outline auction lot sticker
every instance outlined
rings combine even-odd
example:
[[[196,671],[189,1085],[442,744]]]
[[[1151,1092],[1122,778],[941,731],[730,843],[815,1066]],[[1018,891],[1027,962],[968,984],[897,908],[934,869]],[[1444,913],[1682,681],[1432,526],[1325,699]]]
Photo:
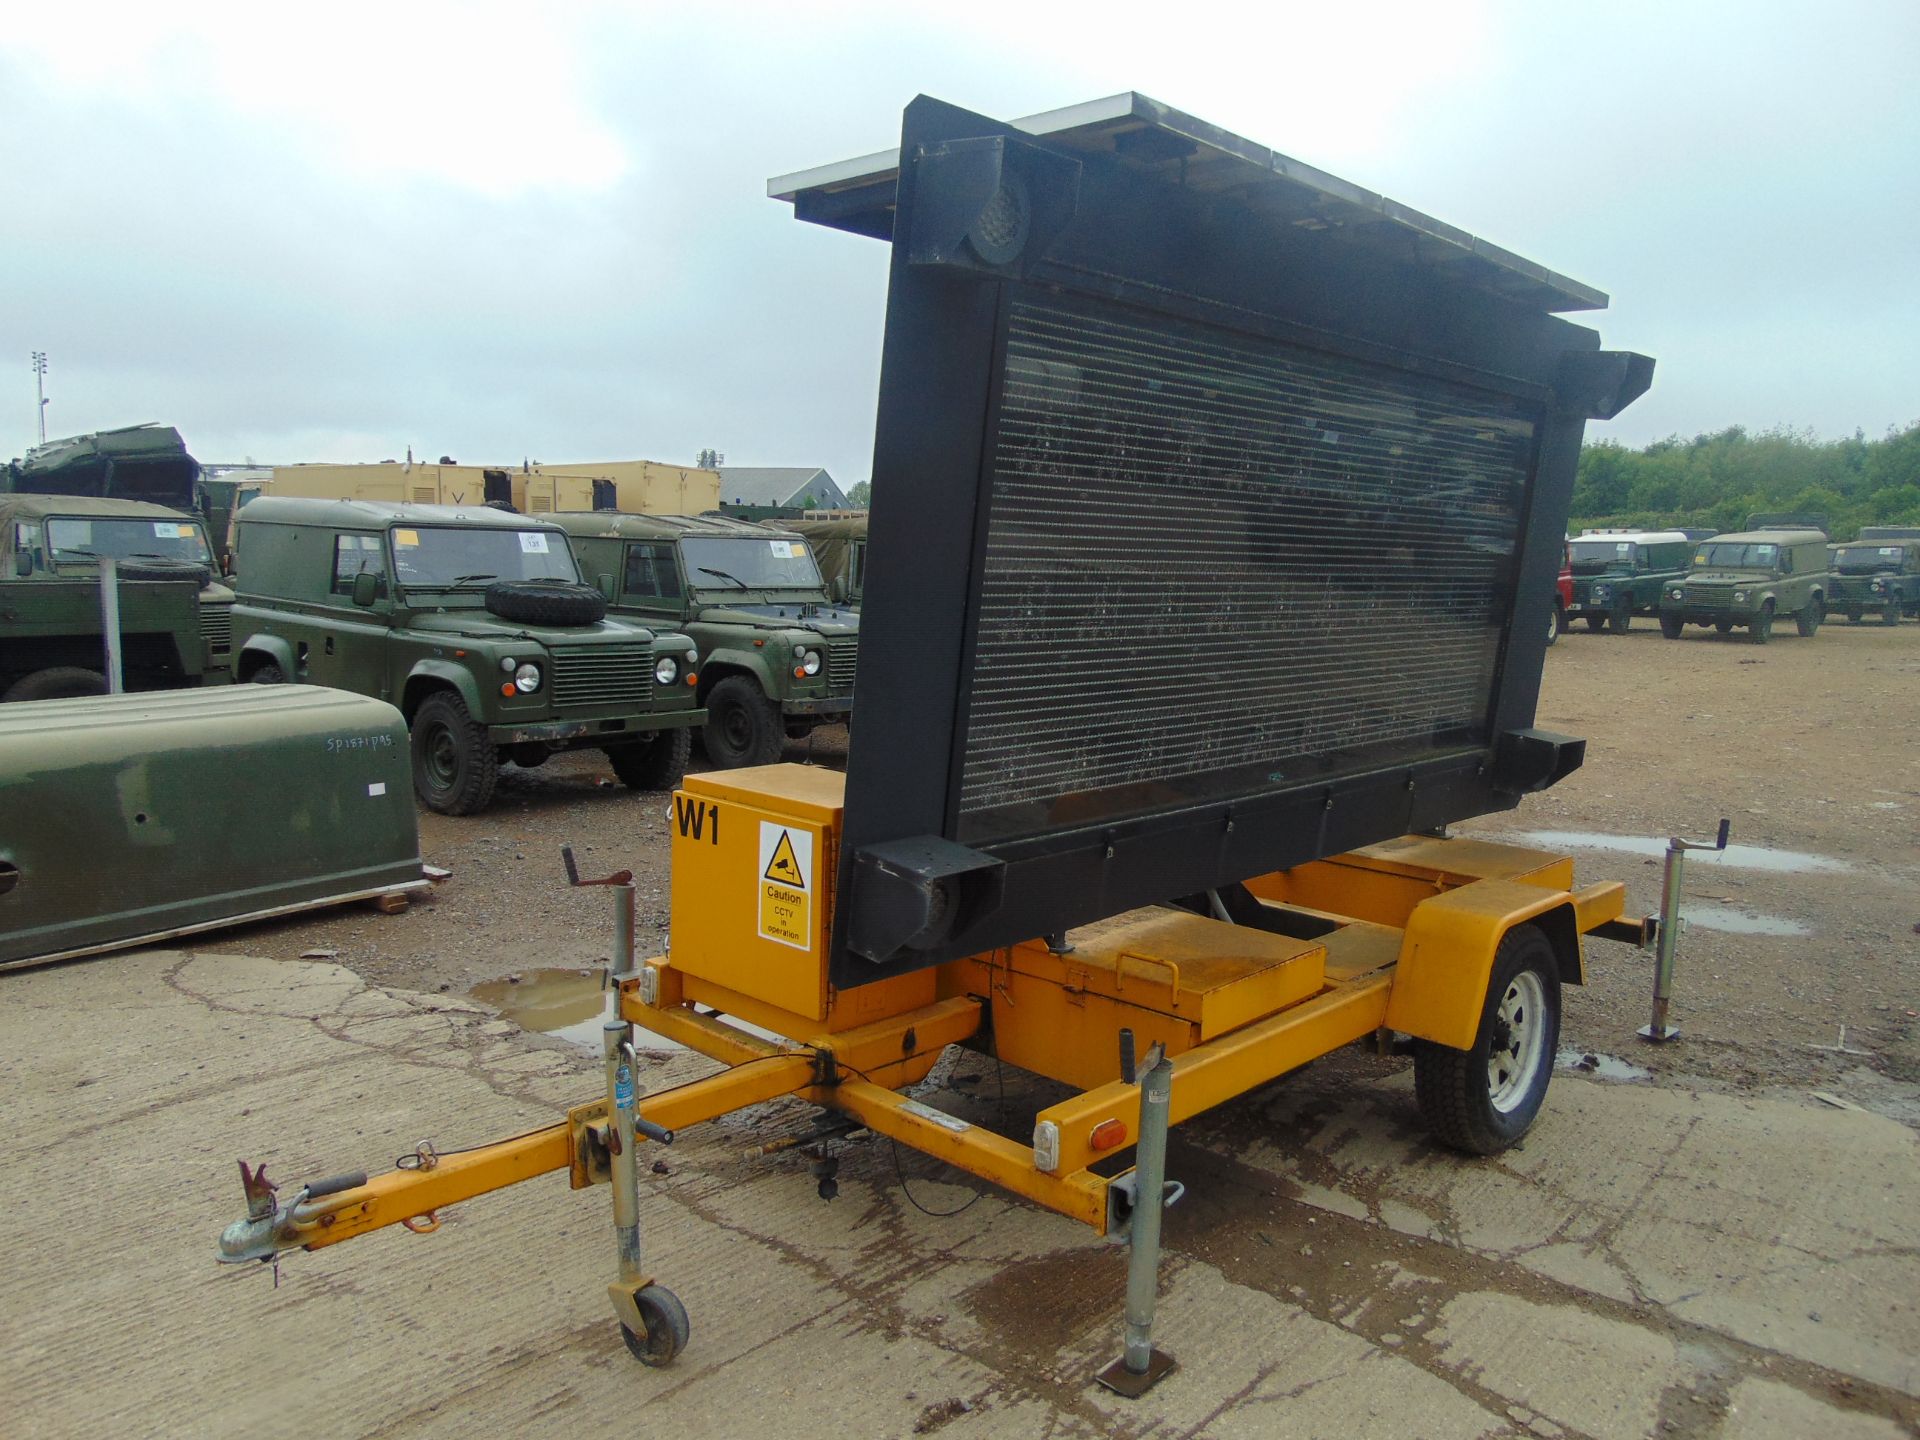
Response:
[[[809,904],[813,881],[813,835],[808,831],[762,820],[759,833],[759,934],[764,938],[805,950],[810,948]]]

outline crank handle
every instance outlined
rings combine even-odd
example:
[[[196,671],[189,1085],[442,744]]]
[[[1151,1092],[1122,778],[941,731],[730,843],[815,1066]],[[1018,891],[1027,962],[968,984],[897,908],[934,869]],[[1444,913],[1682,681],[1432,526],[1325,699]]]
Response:
[[[1677,837],[1670,838],[1670,847],[1680,850],[1700,850],[1723,851],[1727,848],[1730,831],[1730,820],[1724,817],[1720,820],[1716,839],[1712,842],[1687,840]]]

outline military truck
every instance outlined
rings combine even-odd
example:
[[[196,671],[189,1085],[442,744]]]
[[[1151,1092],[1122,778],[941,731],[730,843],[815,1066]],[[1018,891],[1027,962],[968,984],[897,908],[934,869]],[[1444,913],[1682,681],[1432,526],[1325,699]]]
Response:
[[[100,579],[100,557],[112,557],[117,569],[121,664],[124,689],[132,691],[225,684],[231,677],[230,635],[233,592],[212,580],[210,545],[199,519],[156,504],[81,496],[0,493],[0,701],[36,700],[105,694],[109,689]]]
[[[780,759],[786,738],[851,716],[859,615],[829,599],[807,544],[792,529],[716,516],[668,517],[577,511],[546,516],[572,535],[583,569],[611,599],[616,615],[682,628],[698,646],[699,701],[708,711],[701,741],[709,759],[722,768],[773,763]]]
[[[1686,624],[1711,626],[1724,636],[1738,626],[1747,629],[1752,644],[1768,643],[1776,619],[1792,615],[1801,636],[1812,637],[1824,617],[1829,581],[1826,556],[1827,536],[1821,530],[1801,528],[1768,528],[1725,533],[1696,545],[1687,576],[1670,584],[1661,598],[1661,629],[1667,639],[1679,639]]]
[[[690,729],[706,718],[696,702],[696,649],[685,634],[608,621],[603,594],[582,582],[566,533],[550,523],[490,509],[266,496],[240,511],[241,566],[234,617],[239,649],[236,678],[255,683],[305,682],[376,696],[398,706],[408,722],[415,790],[424,805],[443,814],[469,814],[487,807],[503,761],[532,769],[560,751],[600,747],[625,785],[640,790],[671,789],[685,772]]]
[[[1617,634],[1629,629],[1635,614],[1658,615],[1664,589],[1685,577],[1694,545],[1681,531],[1587,530],[1570,543],[1574,593],[1567,618],[1582,617],[1590,631],[1598,632],[1610,628]]]
[[[1870,612],[1877,615],[1883,625],[1897,625],[1902,615],[1920,618],[1920,538],[1892,538],[1858,541],[1833,547],[1828,606],[1833,613],[1845,613],[1852,623],[1859,623]]]
[[[856,612],[860,607],[864,586],[868,520],[862,515],[832,519],[790,521],[787,527],[807,540],[832,598]]]

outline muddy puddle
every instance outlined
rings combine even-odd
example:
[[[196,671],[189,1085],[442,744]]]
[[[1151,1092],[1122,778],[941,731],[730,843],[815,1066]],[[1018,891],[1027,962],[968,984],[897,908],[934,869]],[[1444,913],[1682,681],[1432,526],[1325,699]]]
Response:
[[[1793,937],[1811,936],[1812,927],[1790,919],[1718,904],[1688,903],[1681,906],[1681,916],[1688,926],[1730,934]]]
[[[1813,874],[1849,873],[1855,868],[1847,862],[1813,853],[1731,844],[1723,851],[1688,851],[1688,867],[1702,865],[1780,873]],[[1661,838],[1572,831],[1542,830],[1515,833],[1501,838],[1537,847],[1609,851],[1664,858],[1668,840]]]
[[[600,972],[566,967],[522,971],[517,982],[506,978],[478,984],[469,992],[472,998],[493,1007],[526,1030],[555,1036],[596,1052],[602,1048],[602,1026],[612,1014],[612,991],[602,988]],[[672,1041],[639,1028],[635,1042],[638,1049],[670,1050],[684,1048]]]
[[[1555,1068],[1607,1081],[1626,1082],[1647,1080],[1652,1076],[1649,1070],[1613,1055],[1574,1049],[1562,1049],[1556,1054]]]

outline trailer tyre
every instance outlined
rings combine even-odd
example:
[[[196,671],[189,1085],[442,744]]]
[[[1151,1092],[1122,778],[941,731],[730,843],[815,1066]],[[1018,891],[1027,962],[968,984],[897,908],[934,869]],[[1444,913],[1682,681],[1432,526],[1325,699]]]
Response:
[[[684,777],[691,750],[691,737],[689,728],[656,731],[651,737],[637,742],[607,748],[605,752],[617,777],[627,788],[642,791],[666,791],[676,788]]]
[[[717,767],[728,768],[773,764],[781,758],[785,743],[785,725],[778,707],[763,693],[757,680],[747,675],[729,675],[714,685],[707,698],[708,719],[701,732],[706,755]]]
[[[410,740],[414,787],[422,803],[439,814],[468,815],[484,809],[489,803],[498,778],[499,758],[483,727],[473,722],[463,701],[452,691],[438,691],[424,699],[413,717]]]
[[[642,1363],[655,1368],[667,1366],[687,1344],[690,1333],[690,1321],[684,1306],[670,1290],[656,1284],[643,1287],[635,1296],[635,1302],[646,1328],[644,1334],[637,1334],[623,1323],[621,1327],[622,1336],[631,1354]]]
[[[0,703],[50,699],[81,698],[108,694],[108,686],[104,676],[98,672],[80,667],[61,666],[45,669],[24,676],[7,689]]]
[[[1474,1047],[1466,1051],[1418,1040],[1415,1053],[1415,1088],[1419,1107],[1434,1137],[1451,1148],[1475,1155],[1497,1154],[1522,1138],[1536,1118],[1550,1083],[1559,1036],[1560,990],[1557,957],[1545,934],[1537,926],[1520,924],[1509,931],[1497,948]]]

